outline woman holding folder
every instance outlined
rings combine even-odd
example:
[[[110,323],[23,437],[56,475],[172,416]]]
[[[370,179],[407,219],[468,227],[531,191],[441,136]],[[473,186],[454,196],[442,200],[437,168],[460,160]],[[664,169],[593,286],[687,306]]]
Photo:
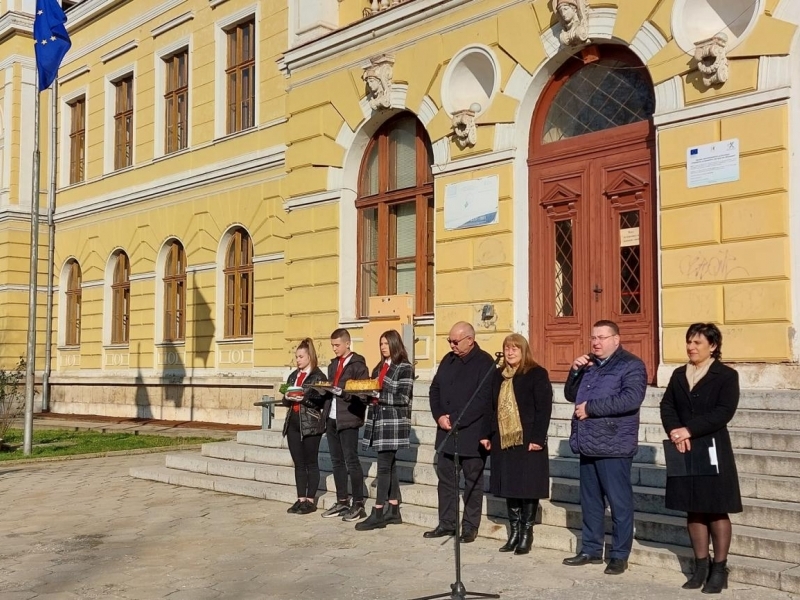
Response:
[[[703,593],[719,593],[728,585],[727,557],[731,542],[732,530],[729,514],[743,511],[737,470],[727,425],[735,414],[739,399],[738,372],[720,362],[722,341],[722,334],[716,325],[709,323],[694,323],[686,332],[686,350],[690,362],[674,371],[660,405],[662,424],[670,439],[665,444],[668,463],[668,472],[665,502],[667,508],[687,512],[687,527],[695,558],[695,569],[692,577],[682,586],[686,589],[702,588]],[[714,561],[709,564],[709,536],[714,548]]]
[[[325,422],[323,418],[324,397],[314,390],[309,388],[310,385],[325,380],[325,376],[317,366],[317,357],[313,341],[309,338],[304,338],[295,350],[296,369],[291,372],[287,380],[287,391],[284,398],[284,405],[289,408],[284,425],[283,434],[288,440],[288,445],[294,466],[297,495],[297,501],[286,511],[291,514],[309,514],[316,511],[316,494],[320,481],[320,472],[318,462],[318,452],[322,434],[325,429]]]

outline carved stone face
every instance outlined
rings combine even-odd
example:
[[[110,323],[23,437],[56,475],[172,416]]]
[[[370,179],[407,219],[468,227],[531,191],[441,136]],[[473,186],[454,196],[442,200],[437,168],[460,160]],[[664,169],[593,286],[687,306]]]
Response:
[[[572,23],[577,17],[577,9],[575,5],[566,2],[562,2],[558,7],[558,12],[563,22],[568,23]]]
[[[365,79],[367,86],[372,94],[377,94],[381,92],[383,87],[379,78],[374,76],[367,76]]]

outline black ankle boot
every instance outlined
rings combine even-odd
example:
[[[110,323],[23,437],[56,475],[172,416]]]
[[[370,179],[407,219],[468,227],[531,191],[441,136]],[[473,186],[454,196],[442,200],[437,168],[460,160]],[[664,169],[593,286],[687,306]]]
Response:
[[[702,589],[702,593],[709,594],[717,594],[728,587],[728,577],[727,561],[711,562],[710,571],[708,579]]]
[[[403,522],[402,517],[400,511],[399,504],[388,504],[388,511],[386,511],[386,505],[384,508],[384,520],[387,525],[394,524],[402,524]]]
[[[373,508],[369,517],[365,520],[356,524],[355,529],[359,531],[367,531],[386,527],[386,523],[384,517],[384,507],[378,508]]]
[[[534,522],[538,506],[538,500],[522,500],[522,506],[520,528],[520,537],[519,542],[515,550],[515,554],[520,555],[529,553],[533,540],[533,530]]]
[[[509,525],[509,531],[508,540],[505,545],[499,548],[499,552],[510,552],[515,550],[519,544],[521,511],[522,509],[521,500],[509,498],[506,500]]]
[[[699,559],[695,557],[694,562],[694,571],[692,577],[681,587],[684,589],[699,589],[705,584],[709,573],[709,557]]]

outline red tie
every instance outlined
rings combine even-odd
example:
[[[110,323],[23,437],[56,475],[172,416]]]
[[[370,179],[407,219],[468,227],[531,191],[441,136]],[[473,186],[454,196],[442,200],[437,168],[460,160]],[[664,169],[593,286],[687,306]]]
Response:
[[[296,387],[301,387],[304,380],[305,380],[307,373],[304,371],[299,374],[299,375],[296,381]],[[292,406],[293,412],[300,413],[300,403],[298,402]]]
[[[333,387],[337,387],[344,368],[344,364],[346,357],[340,357],[339,360],[339,364],[338,364],[333,383]]]
[[[385,376],[387,374],[389,367],[390,366],[388,362],[384,362],[378,377],[378,382],[380,387],[381,386],[382,387]]]

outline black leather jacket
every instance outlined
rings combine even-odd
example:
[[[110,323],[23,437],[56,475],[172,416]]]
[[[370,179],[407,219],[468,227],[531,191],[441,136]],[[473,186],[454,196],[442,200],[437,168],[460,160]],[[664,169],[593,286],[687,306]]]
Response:
[[[323,395],[312,389],[308,389],[300,402],[300,410],[297,415],[300,420],[300,428],[301,438],[313,435],[321,435],[325,430],[325,421],[323,414],[325,399]],[[304,380],[303,385],[325,381],[326,377],[319,368],[314,368]],[[286,380],[288,385],[295,385],[300,370],[295,369]],[[289,412],[284,424],[283,435],[287,435],[289,419],[291,412]],[[296,403],[284,400],[283,405],[291,408]]]

